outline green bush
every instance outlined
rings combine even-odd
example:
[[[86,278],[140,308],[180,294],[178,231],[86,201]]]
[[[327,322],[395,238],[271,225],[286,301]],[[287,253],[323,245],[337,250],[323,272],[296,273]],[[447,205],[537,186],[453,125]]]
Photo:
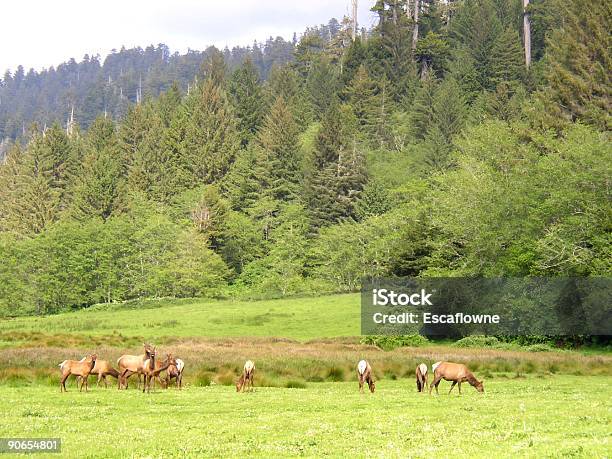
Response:
[[[500,343],[498,339],[493,336],[489,336],[476,335],[465,337],[455,342],[453,346],[466,348],[467,347],[497,347]]]
[[[420,335],[401,335],[397,336],[389,335],[371,335],[364,337],[361,341],[362,344],[373,345],[378,347],[385,351],[389,351],[401,347],[418,347],[430,344],[429,340],[425,337]]]

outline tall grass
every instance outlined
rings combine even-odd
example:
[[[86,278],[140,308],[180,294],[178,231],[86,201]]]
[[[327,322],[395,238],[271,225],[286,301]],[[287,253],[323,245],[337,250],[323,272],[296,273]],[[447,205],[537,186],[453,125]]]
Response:
[[[169,351],[186,361],[184,383],[205,387],[211,384],[231,385],[239,375],[246,358],[256,361],[256,386],[295,387],[312,383],[355,380],[355,365],[362,357],[371,362],[376,379],[412,378],[417,364],[424,362],[430,366],[437,361],[444,360],[464,363],[480,377],[513,377],[530,374],[612,375],[612,356],[591,356],[569,351],[534,352],[484,348],[479,349],[442,346],[404,347],[385,352],[376,346],[363,344],[348,339],[301,342],[285,339],[264,338],[206,339],[185,339],[173,338],[164,343],[156,342],[160,356]],[[87,353],[98,352],[99,358],[115,362],[119,356],[126,353],[137,354],[142,352],[141,342],[132,337],[128,338],[117,335],[117,342],[112,345],[105,339],[87,341],[79,339],[56,345],[55,340],[48,337],[43,340],[48,347],[9,348],[0,353],[0,383],[14,386],[37,384],[58,384],[59,378],[58,364],[66,358],[79,359]]]

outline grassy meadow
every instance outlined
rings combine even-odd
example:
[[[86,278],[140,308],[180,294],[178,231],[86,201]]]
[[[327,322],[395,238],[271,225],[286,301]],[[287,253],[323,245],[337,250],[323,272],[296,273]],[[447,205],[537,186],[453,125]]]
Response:
[[[30,317],[0,321],[0,436],[62,437],[64,455],[71,457],[332,456],[418,457],[464,455],[476,457],[610,457],[612,355],[607,351],[556,350],[536,353],[520,347],[462,347],[449,343],[424,343],[417,347],[401,347],[389,350],[362,343],[359,335],[359,295],[336,296],[249,302],[201,300],[159,301],[95,307],[83,311],[36,318]],[[78,359],[90,351],[114,363],[121,354],[141,352],[142,340],[155,343],[161,355],[169,351],[186,361],[183,391],[159,389],[148,395],[134,389],[118,392],[111,377],[111,388],[96,388],[92,376],[89,393],[78,393],[73,379],[68,380],[68,394],[60,394],[58,363],[67,358]],[[437,360],[464,361],[485,384],[484,396],[465,383],[462,394],[445,395],[451,384],[442,381],[439,396],[417,394],[413,370],[420,361],[430,365]],[[363,357],[371,362],[377,382],[376,394],[358,394],[355,373],[356,362]],[[236,394],[233,385],[247,357],[256,361],[255,393]]]
[[[359,394],[355,383],[320,383],[301,389],[257,388],[254,393],[236,394],[233,388],[217,385],[156,392],[146,396],[135,390],[123,391],[95,389],[86,394],[73,391],[63,394],[51,387],[3,388],[0,400],[0,436],[49,436],[62,438],[64,455],[71,457],[278,457],[283,456],[380,457],[605,457],[610,455],[611,405],[609,395],[609,377],[554,376],[490,381],[484,395],[466,386],[463,395],[446,395],[449,383],[441,383],[439,396],[416,393],[412,380],[382,381],[374,394]]]

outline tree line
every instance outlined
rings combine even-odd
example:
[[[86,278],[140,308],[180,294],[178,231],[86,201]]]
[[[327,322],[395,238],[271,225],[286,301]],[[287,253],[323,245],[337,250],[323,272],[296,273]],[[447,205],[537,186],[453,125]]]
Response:
[[[374,6],[380,21],[371,32],[352,37],[350,20],[344,20],[330,39],[314,29],[296,41],[290,62],[272,66],[266,80],[250,55],[232,69],[224,53],[211,47],[189,92],[176,82],[157,95],[130,104],[120,121],[101,115],[85,130],[76,123],[31,126],[25,140],[11,144],[0,170],[0,311],[1,315],[40,314],[142,297],[263,296],[355,291],[365,276],[445,276],[610,275],[609,113],[609,12],[604,0],[588,0],[588,7],[555,0],[531,1],[533,63],[526,68],[522,46],[523,2],[516,0],[421,1],[417,24],[402,0],[379,0]]]

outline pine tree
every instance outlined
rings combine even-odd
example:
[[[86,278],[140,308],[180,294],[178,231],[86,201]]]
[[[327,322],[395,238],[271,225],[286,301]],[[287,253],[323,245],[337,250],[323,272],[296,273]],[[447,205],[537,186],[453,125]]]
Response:
[[[355,214],[355,204],[367,179],[365,169],[364,156],[357,147],[355,125],[356,120],[352,119],[350,113],[337,104],[333,104],[322,120],[322,124],[316,139],[315,148],[310,159],[305,181],[305,196],[313,228],[317,229],[328,224],[336,222],[343,218],[352,218]]]
[[[315,117],[319,119],[323,116],[337,97],[338,84],[337,77],[335,70],[325,57],[314,61],[311,67],[306,81],[306,85],[311,103],[314,109]]]
[[[233,73],[229,83],[229,91],[238,123],[238,129],[240,133],[242,146],[245,146],[256,133],[262,123],[264,108],[264,103],[263,92],[260,85],[258,73],[251,59],[247,58],[239,68]]]
[[[360,132],[370,139],[377,134],[377,128],[381,107],[381,97],[379,85],[370,77],[365,65],[361,65],[357,71],[351,83],[345,90],[349,104],[350,104],[357,119],[360,128]]]
[[[300,145],[298,135],[299,131],[293,116],[282,97],[279,97],[272,106],[258,137],[258,142],[261,147],[261,153],[260,158],[263,164],[265,179],[269,184],[269,191],[274,199],[283,200],[291,200],[296,198],[299,192],[299,186],[301,175],[301,164]]]
[[[214,83],[214,79],[208,79],[198,90],[193,92],[186,100],[188,123],[185,129],[185,136],[182,146],[182,155],[191,165],[194,183],[199,180],[208,183],[212,183],[221,179],[228,170],[239,147],[239,138],[236,128],[236,122],[229,102],[223,89]]]
[[[491,50],[490,63],[490,83],[495,86],[504,81],[511,82],[520,81],[525,67],[523,61],[522,52],[520,44],[520,38],[517,32],[507,28],[497,36]]]
[[[433,124],[439,129],[442,136],[450,143],[452,138],[463,128],[467,114],[467,109],[460,86],[453,78],[447,78],[436,89],[433,101]]]
[[[227,68],[224,57],[222,52],[215,47],[213,45],[206,50],[207,57],[201,66],[201,73],[205,80],[211,81],[213,85],[219,87],[224,85],[225,83]]]
[[[547,87],[541,99],[545,102],[546,113],[550,114],[546,124],[554,126],[559,126],[559,118],[570,120],[580,120],[593,125],[602,130],[610,130],[612,125],[612,86],[610,82],[610,42],[609,33],[612,28],[612,22],[609,3],[605,0],[590,0],[581,2],[556,2],[562,18],[562,26],[552,33],[547,44],[547,58],[548,67],[546,73]]]
[[[420,86],[416,93],[410,116],[412,128],[416,139],[424,139],[429,128],[434,123],[434,111],[433,111],[435,87],[435,81],[430,75],[422,81]]]

